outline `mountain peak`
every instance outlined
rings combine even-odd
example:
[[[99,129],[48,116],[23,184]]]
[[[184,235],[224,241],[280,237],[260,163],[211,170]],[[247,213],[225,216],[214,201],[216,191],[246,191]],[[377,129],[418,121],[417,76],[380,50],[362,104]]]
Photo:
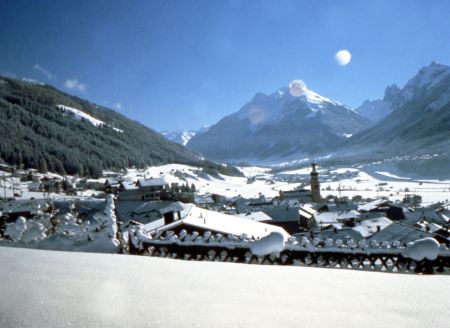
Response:
[[[411,88],[412,89],[416,89],[424,87],[429,88],[437,84],[450,75],[450,67],[439,63],[434,61],[427,66],[422,67],[415,76],[406,83],[405,89]]]
[[[316,104],[324,103],[329,103],[333,104],[338,105],[339,103],[323,96],[315,92],[307,87],[306,83],[302,80],[293,80],[289,85],[288,90],[290,95],[293,97],[303,98],[305,100],[309,103]]]
[[[396,84],[392,84],[391,86],[386,87],[385,92],[385,94],[383,100],[387,102],[394,103],[395,103],[399,96],[401,92],[401,90]]]

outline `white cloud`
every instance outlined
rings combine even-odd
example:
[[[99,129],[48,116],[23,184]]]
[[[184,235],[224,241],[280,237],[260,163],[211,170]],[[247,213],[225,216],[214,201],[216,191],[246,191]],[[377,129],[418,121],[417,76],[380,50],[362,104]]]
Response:
[[[114,106],[115,108],[120,110],[121,108],[122,110],[122,103],[120,102],[118,102],[114,104]]]
[[[33,69],[34,69],[41,73],[47,77],[47,79],[51,80],[55,79],[55,76],[49,72],[50,71],[38,64],[35,64],[33,67]]]
[[[69,79],[65,81],[64,85],[67,89],[79,91],[83,93],[86,92],[87,87],[88,86],[84,83],[79,82],[77,79]]]
[[[307,87],[303,80],[293,80],[289,85],[289,91],[292,96],[297,97],[301,96],[305,94],[307,90]]]
[[[344,66],[348,64],[351,60],[352,55],[351,54],[348,50],[344,49],[342,50],[338,50],[340,51],[336,52],[335,57],[336,60],[339,65]]]

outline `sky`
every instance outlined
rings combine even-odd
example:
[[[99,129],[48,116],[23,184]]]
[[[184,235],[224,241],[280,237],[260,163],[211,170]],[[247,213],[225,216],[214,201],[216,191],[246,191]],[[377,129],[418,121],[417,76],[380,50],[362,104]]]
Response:
[[[295,80],[303,80],[308,87],[318,93],[354,108],[367,99],[383,98],[385,87],[394,83],[402,86],[422,67],[434,60],[450,66],[450,1],[386,1],[380,0],[368,1],[236,0],[170,0],[90,1],[42,0],[36,1],[0,0],[0,74],[19,78],[26,77],[36,79],[72,94],[113,109],[158,131],[197,128],[215,123],[223,117],[238,110],[258,92],[271,93]],[[339,50],[348,50],[336,56]]]

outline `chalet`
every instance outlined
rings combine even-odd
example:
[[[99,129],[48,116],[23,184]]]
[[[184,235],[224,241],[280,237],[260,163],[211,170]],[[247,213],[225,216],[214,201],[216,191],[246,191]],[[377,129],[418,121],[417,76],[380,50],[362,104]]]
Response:
[[[143,224],[147,224],[159,219],[163,218],[164,209],[169,207],[173,202],[171,201],[138,201],[120,200],[116,202],[116,208],[118,220],[120,221],[121,225],[127,225],[129,221],[134,221]]]
[[[133,185],[126,183],[122,183],[118,185],[119,196],[119,200],[146,201],[159,200],[167,198],[170,192],[170,186],[171,184],[166,178],[162,177],[160,178],[140,179]]]
[[[392,205],[392,202],[387,199],[378,199],[371,202],[364,204],[358,206],[358,211],[362,213],[367,217],[371,217],[375,212],[375,216],[379,216],[378,214],[382,213],[387,217],[392,220],[403,220],[405,217],[402,207]]]
[[[39,182],[35,182],[31,181],[33,182],[28,183],[28,190],[32,192],[36,192],[41,191],[42,187],[41,189],[41,183]]]
[[[43,180],[40,187],[41,189],[42,190],[46,192],[61,192],[62,190],[62,185],[60,181],[55,179],[51,179],[53,180]]]
[[[273,232],[277,232],[283,235],[286,240],[291,236],[282,228],[268,224],[246,219],[239,217],[212,211],[200,208],[192,204],[187,204],[175,203],[172,206],[161,210],[164,218],[164,226],[154,229],[153,234],[161,234],[167,231],[172,231],[176,234],[183,230],[189,234],[195,233],[207,235],[209,233],[227,235],[246,236],[250,239],[259,239],[264,237]],[[146,230],[148,233],[152,233],[152,231]]]
[[[105,180],[105,179],[101,178],[103,179],[89,179],[85,180],[84,187],[86,189],[92,189],[102,191],[104,190]]]
[[[135,183],[141,193],[141,200],[161,200],[161,194],[169,190],[170,183],[164,176],[159,178],[144,179],[140,179]]]

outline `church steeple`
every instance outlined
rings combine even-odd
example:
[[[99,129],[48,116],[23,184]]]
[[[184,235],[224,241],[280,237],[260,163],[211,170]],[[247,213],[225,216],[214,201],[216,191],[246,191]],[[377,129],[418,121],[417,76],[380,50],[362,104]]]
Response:
[[[312,162],[314,163],[311,164],[312,168],[310,175],[310,183],[311,191],[312,201],[317,203],[321,201],[320,188],[319,182],[318,179],[318,173],[316,170],[316,163]]]

